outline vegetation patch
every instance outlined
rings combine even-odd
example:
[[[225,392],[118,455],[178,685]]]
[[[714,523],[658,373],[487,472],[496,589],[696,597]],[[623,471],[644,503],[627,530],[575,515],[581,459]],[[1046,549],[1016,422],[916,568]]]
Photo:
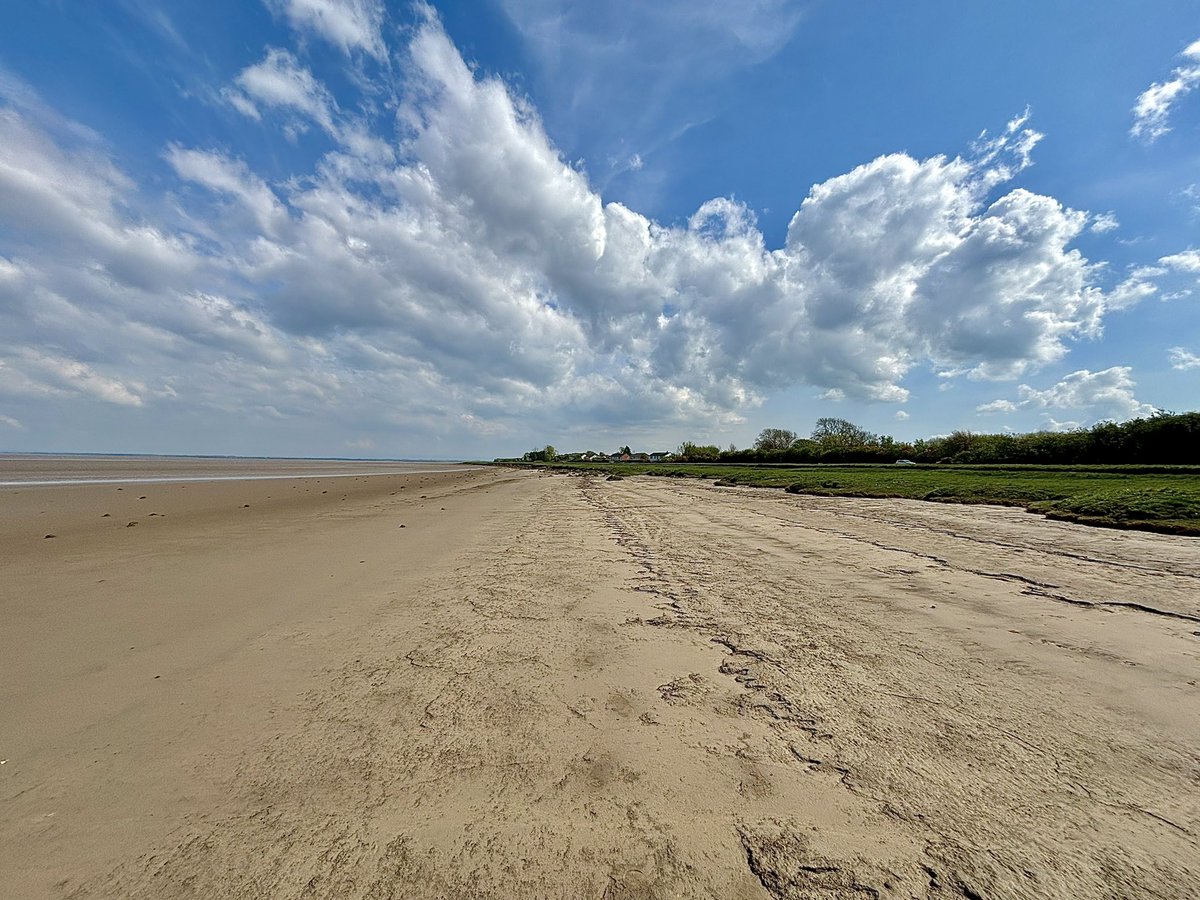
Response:
[[[1200,536],[1200,467],[1172,466],[1013,466],[948,465],[912,466],[878,465],[810,465],[780,466],[709,464],[562,463],[557,468],[610,474],[702,478],[724,486],[746,486],[784,489],[794,494],[907,499],[937,502],[1018,506],[1052,518],[1084,524]]]
[[[609,455],[592,451],[559,455],[553,446],[530,451],[520,460],[495,460],[503,464],[549,466],[560,469],[604,472],[613,480],[623,475],[706,478],[718,486],[777,487],[796,494],[907,499],[938,502],[1018,506],[1053,518],[1086,524],[1200,536],[1200,434],[1200,412],[1158,414],[1121,423],[1102,422],[1083,430],[1022,434],[975,434],[961,430],[946,436],[905,442],[874,434],[841,418],[819,418],[808,439],[786,429],[764,428],[753,447],[741,450],[683,441],[674,453],[633,453],[628,445]]]

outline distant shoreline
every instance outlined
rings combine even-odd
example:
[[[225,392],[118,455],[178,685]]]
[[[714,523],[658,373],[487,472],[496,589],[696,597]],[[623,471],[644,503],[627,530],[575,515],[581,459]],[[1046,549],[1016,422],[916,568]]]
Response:
[[[7,459],[40,459],[53,458],[74,459],[168,459],[191,460],[223,460],[292,461],[417,463],[463,463],[467,460],[438,458],[405,458],[270,456],[218,454],[164,454],[148,453],[21,451],[0,451],[0,461]]]
[[[83,454],[1,454],[0,459],[0,488],[44,487],[97,484],[147,484],[363,477],[385,475],[429,474],[458,471],[466,467],[457,462],[435,461],[360,460],[245,457],[197,457]]]
[[[392,476],[423,473],[451,473],[458,469],[429,469],[401,471],[326,473],[272,474],[217,475],[201,476],[155,476],[96,479],[68,479],[0,481],[0,487],[23,487],[122,484],[144,484],[193,483],[306,479]]]

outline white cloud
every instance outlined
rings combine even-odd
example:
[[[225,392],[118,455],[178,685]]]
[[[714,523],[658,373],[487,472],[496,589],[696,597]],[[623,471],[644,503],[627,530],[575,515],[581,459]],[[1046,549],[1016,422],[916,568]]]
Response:
[[[1147,298],[1154,295],[1158,290],[1157,285],[1150,279],[1165,273],[1163,269],[1140,267],[1134,270],[1123,280],[1116,285],[1109,293],[1106,300],[1106,306],[1110,309],[1127,309]]]
[[[25,349],[12,358],[0,358],[0,392],[49,396],[79,393],[110,403],[129,406],[142,406],[143,400],[139,393],[141,386],[101,374],[88,364],[67,357]]]
[[[101,269],[117,282],[130,287],[148,288],[159,287],[187,274],[196,263],[185,238],[155,226],[131,220],[122,209],[135,184],[103,155],[91,138],[77,129],[60,129],[58,136],[39,126],[34,117],[13,107],[0,107],[0,223],[11,222],[11,245],[14,252],[30,246],[49,247],[57,255]]]
[[[1200,368],[1200,356],[1197,355],[1181,347],[1169,348],[1168,355],[1168,359],[1173,369],[1180,370],[1187,370]]]
[[[0,414],[0,424],[11,429],[21,431],[25,430],[25,426],[18,420],[10,416]]]
[[[180,181],[178,215],[143,209],[135,183],[92,144],[51,133],[14,106],[0,110],[0,226],[24,237],[0,266],[0,346],[11,395],[92,399],[269,421],[309,417],[386,446],[364,423],[423,434],[520,434],[561,420],[619,426],[735,423],[774,390],[807,384],[827,398],[903,402],[906,374],[921,365],[984,378],[1014,376],[1062,358],[1072,340],[1096,334],[1106,309],[1128,302],[1119,290],[1107,296],[1095,285],[1099,270],[1071,246],[1090,219],[1048,197],[1001,186],[1024,170],[1040,136],[1020,117],[962,157],[886,155],[812,187],[792,218],[783,247],[768,248],[751,209],[731,198],[709,199],[683,224],[669,227],[602,197],[583,172],[564,161],[532,107],[501,81],[473,73],[434,18],[417,26],[401,60],[402,104],[376,121],[360,110],[350,118],[292,53],[276,48],[240,74],[233,89],[258,115],[275,108],[317,122],[336,142],[310,171],[270,183],[243,160],[216,150],[170,144],[162,154]],[[393,111],[403,125],[396,143]]]
[[[1046,421],[1050,431],[1061,432],[1074,431],[1084,427],[1084,422],[1075,420],[1058,420],[1051,416],[1047,416]]]
[[[102,241],[112,237],[109,227],[115,216],[115,206],[123,194],[132,188],[133,183],[86,143],[55,139],[29,116],[12,107],[0,108],[0,144],[3,149],[3,164],[0,168],[0,215],[7,220],[23,222],[22,234],[32,237],[36,233],[61,235],[70,234],[72,240]]]
[[[1187,201],[1191,208],[1192,215],[1200,214],[1200,183],[1191,183],[1179,191],[1177,195]]]
[[[903,410],[899,410],[894,414],[894,418],[899,421],[905,421],[909,419],[910,415],[907,411]]]
[[[1179,253],[1159,258],[1159,263],[1173,270],[1190,273],[1200,273],[1200,250],[1190,249]]]
[[[244,162],[233,160],[219,153],[186,149],[174,144],[168,147],[164,156],[180,178],[199,184],[215,192],[228,195],[240,201],[253,216],[264,233],[271,235],[277,233],[287,219],[286,209],[265,182],[251,172]]]
[[[989,413],[995,412],[1008,413],[1015,412],[1018,408],[1017,404],[1011,401],[1003,399],[999,399],[976,407],[978,412]]]
[[[327,132],[334,133],[333,118],[336,104],[328,90],[289,51],[270,47],[261,61],[244,69],[236,78],[236,88],[226,88],[222,94],[239,111],[256,119],[261,117],[259,106],[272,107],[301,114],[317,123]]]
[[[304,32],[310,32],[334,44],[348,54],[358,49],[380,60],[386,59],[387,52],[382,33],[385,11],[382,3],[377,0],[265,0],[267,6],[274,14],[283,16],[294,29]]]
[[[1170,131],[1168,120],[1172,107],[1195,88],[1200,82],[1200,40],[1196,40],[1181,53],[1186,63],[1174,69],[1166,81],[1154,83],[1138,97],[1133,110],[1134,122],[1131,128],[1131,135],[1152,142]]]
[[[1017,401],[1001,399],[976,407],[978,411],[1011,413],[1021,409],[1044,410],[1067,410],[1090,412],[1095,419],[1107,418],[1124,419],[1153,414],[1155,407],[1136,399],[1134,392],[1136,386],[1131,376],[1132,368],[1118,366],[1095,372],[1084,369],[1068,374],[1050,388],[1038,390],[1025,384],[1019,385]],[[1048,414],[1046,419],[1059,430],[1079,426],[1078,422],[1057,422]]]
[[[241,92],[232,88],[227,87],[222,89],[220,93],[223,98],[240,113],[257,121],[261,121],[261,114],[258,108],[251,99]]]
[[[1119,221],[1114,212],[1111,211],[1104,213],[1094,215],[1089,230],[1095,233],[1101,234],[1110,232],[1119,228]]]

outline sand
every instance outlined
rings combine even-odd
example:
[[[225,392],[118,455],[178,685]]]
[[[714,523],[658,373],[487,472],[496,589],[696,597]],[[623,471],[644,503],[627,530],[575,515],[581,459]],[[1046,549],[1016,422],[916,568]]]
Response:
[[[1200,897],[1200,540],[1055,524],[1013,509],[811,497],[662,479],[604,480],[492,469],[353,478],[3,488],[0,509],[0,897],[733,897]]]

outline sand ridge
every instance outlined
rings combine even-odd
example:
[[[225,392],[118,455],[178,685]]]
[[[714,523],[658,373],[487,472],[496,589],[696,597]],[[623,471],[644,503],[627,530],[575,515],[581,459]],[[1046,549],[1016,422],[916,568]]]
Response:
[[[624,481],[495,471],[352,482],[337,497],[278,485],[187,487],[152,499],[169,513],[127,533],[93,523],[112,495],[74,487],[56,526],[63,536],[45,540],[34,504],[2,519],[8,556],[0,604],[13,629],[3,633],[3,812],[0,893],[36,897],[752,897],[1193,896],[1200,891],[1196,660],[1200,541],[1089,530],[1002,509],[815,498],[653,479]]]

